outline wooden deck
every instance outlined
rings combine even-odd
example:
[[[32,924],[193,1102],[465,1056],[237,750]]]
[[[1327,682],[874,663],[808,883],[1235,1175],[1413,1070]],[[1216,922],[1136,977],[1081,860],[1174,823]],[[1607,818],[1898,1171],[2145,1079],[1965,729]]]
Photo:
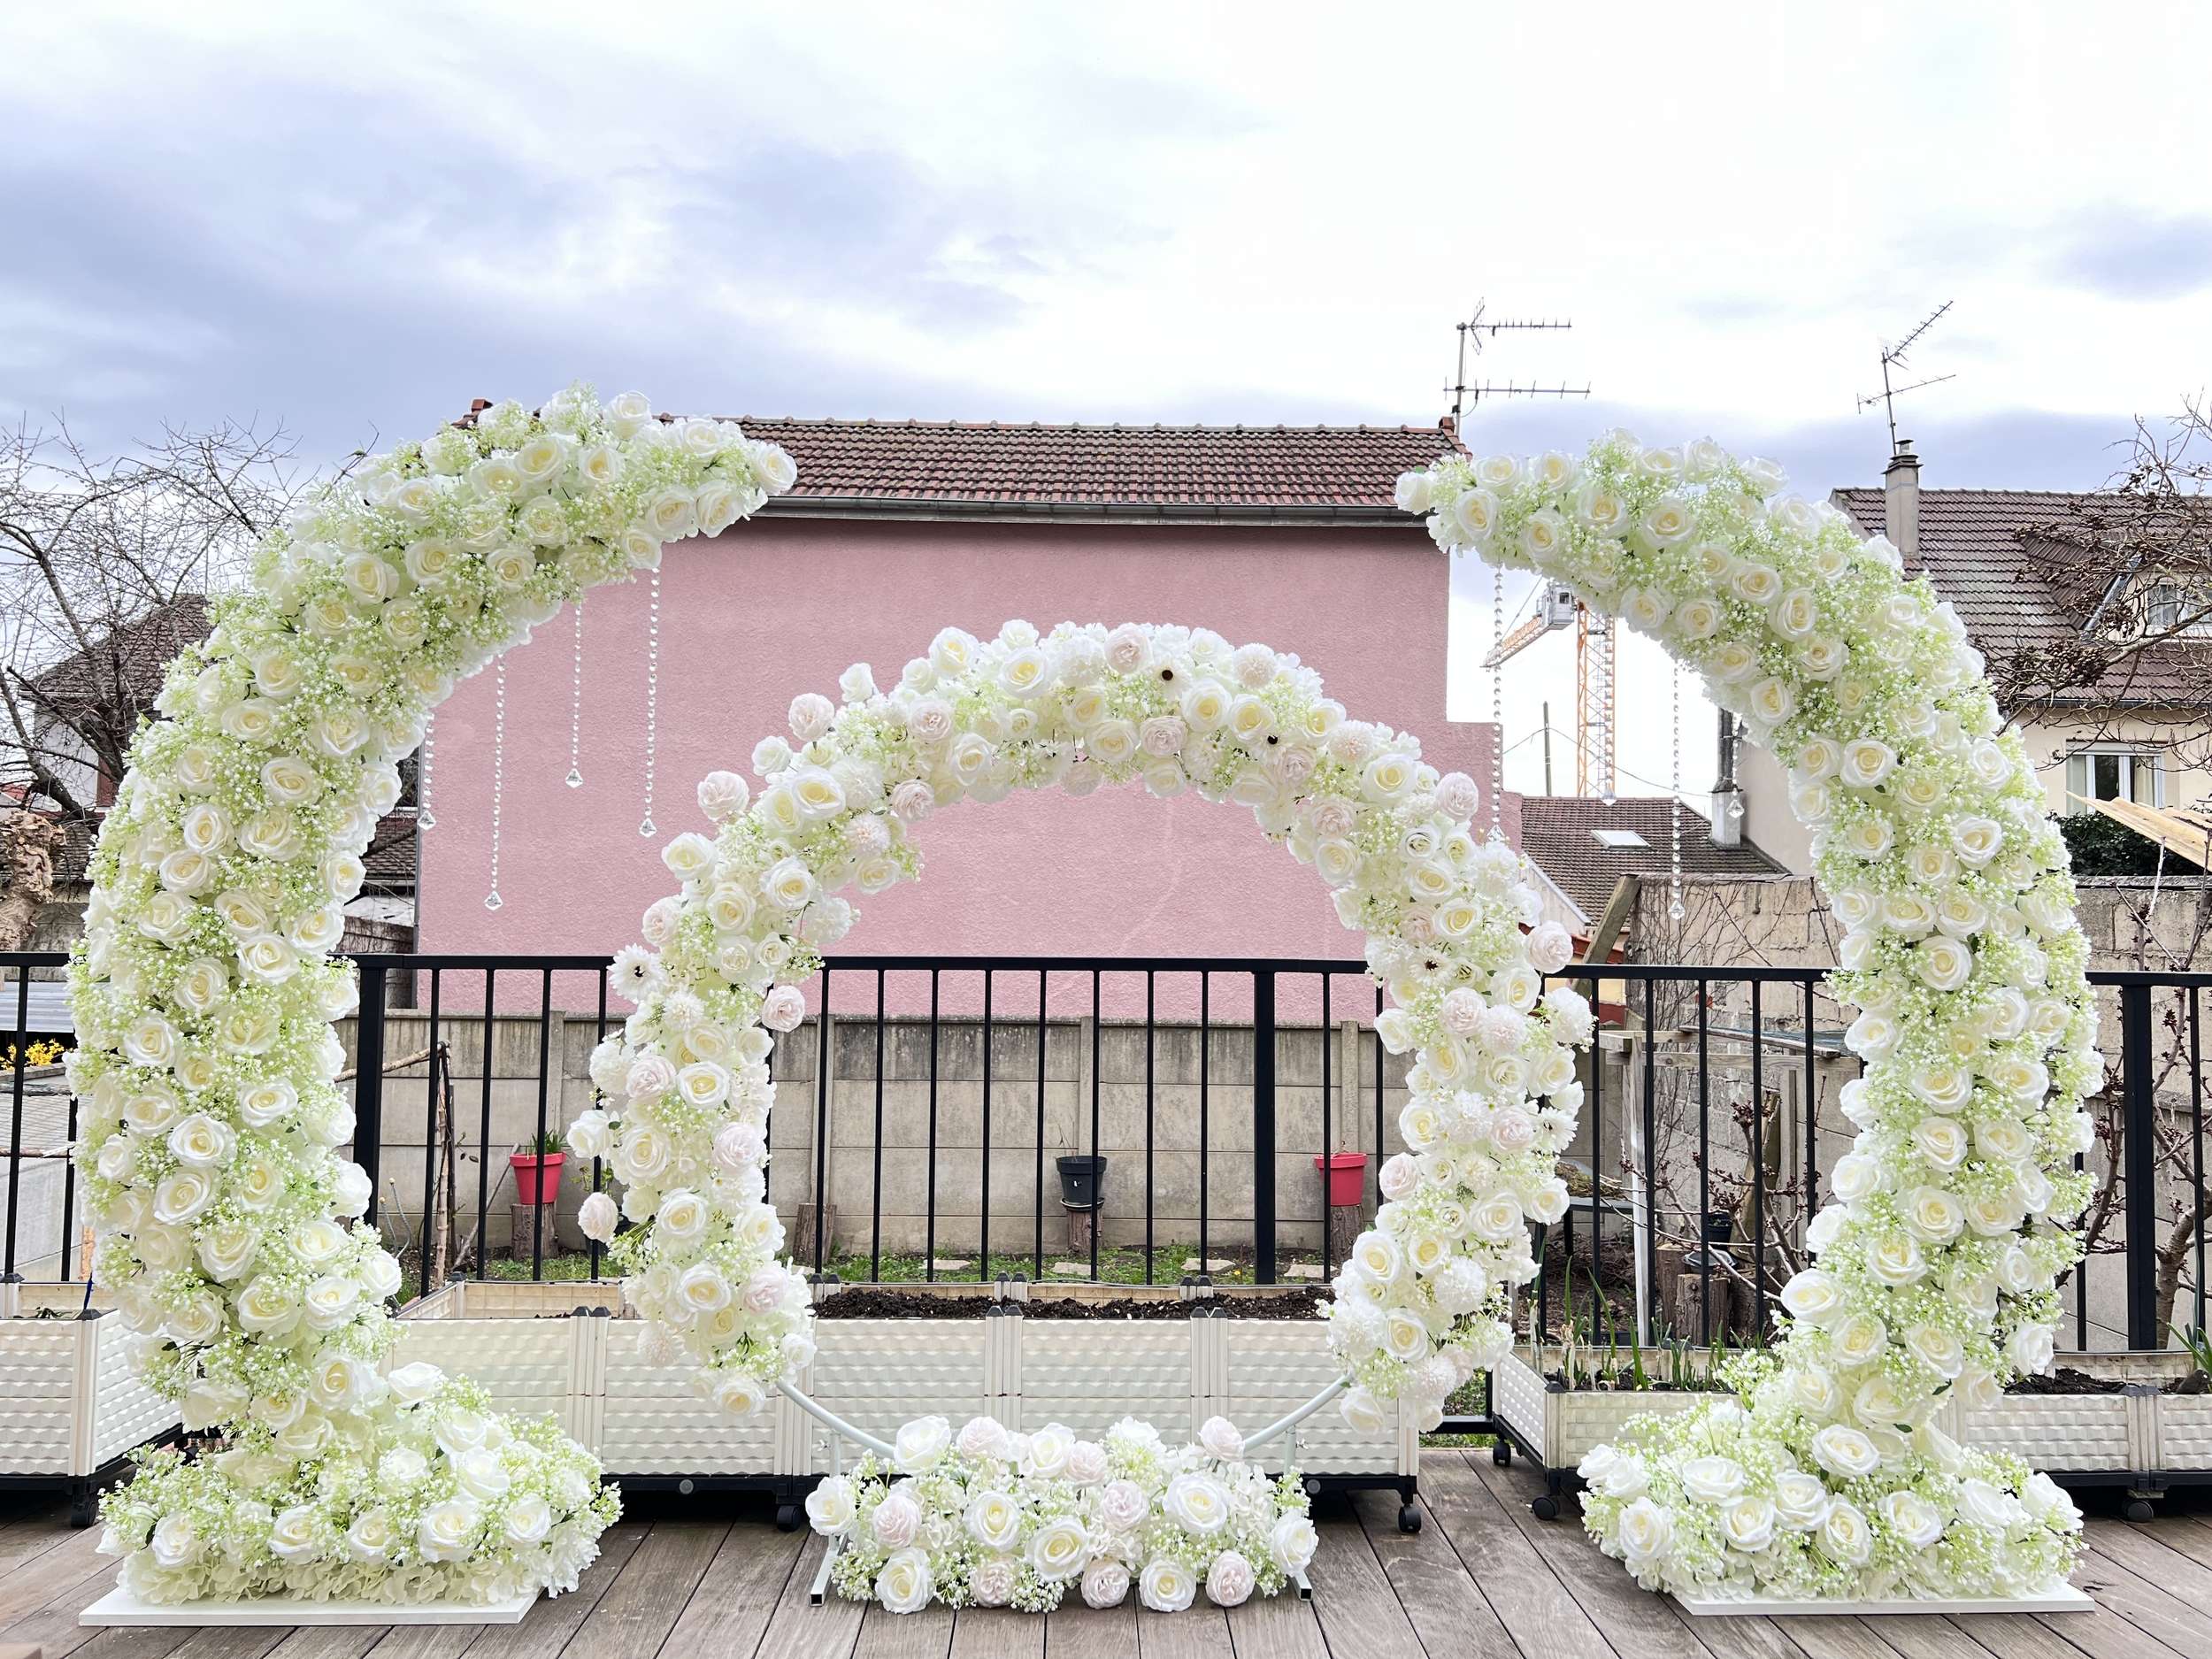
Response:
[[[819,1540],[775,1531],[767,1508],[746,1504],[713,1517],[672,1507],[626,1519],[609,1532],[578,1594],[538,1604],[519,1625],[287,1630],[86,1630],[76,1617],[113,1581],[115,1563],[94,1554],[98,1531],[70,1532],[61,1503],[20,1499],[0,1511],[0,1643],[40,1643],[47,1659],[858,1659],[862,1657],[1051,1659],[2165,1659],[2212,1654],[2212,1520],[2177,1509],[2147,1526],[2093,1517],[2088,1562],[2076,1581],[2096,1596],[2098,1611],[2066,1616],[1692,1620],[1633,1585],[1590,1546],[1574,1521],[1536,1522],[1525,1509],[1536,1484],[1522,1471],[1494,1469],[1486,1452],[1430,1451],[1423,1459],[1426,1527],[1415,1538],[1396,1532],[1394,1494],[1324,1498],[1315,1517],[1324,1541],[1311,1572],[1314,1600],[1256,1602],[1226,1615],[1205,1604],[1168,1618],[1125,1607],[1103,1614],[1077,1605],[1048,1618],[938,1609],[902,1618],[851,1604],[807,1605]]]

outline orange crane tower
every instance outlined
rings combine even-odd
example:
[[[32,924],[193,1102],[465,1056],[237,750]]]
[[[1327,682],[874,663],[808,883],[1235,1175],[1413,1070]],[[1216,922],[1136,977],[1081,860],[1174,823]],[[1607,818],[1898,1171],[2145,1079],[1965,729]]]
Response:
[[[1500,640],[1483,661],[1485,670],[1495,670],[1545,634],[1573,626],[1576,631],[1576,794],[1612,799],[1617,793],[1616,741],[1617,703],[1617,624],[1615,619],[1597,617],[1563,584],[1547,583],[1535,612]]]

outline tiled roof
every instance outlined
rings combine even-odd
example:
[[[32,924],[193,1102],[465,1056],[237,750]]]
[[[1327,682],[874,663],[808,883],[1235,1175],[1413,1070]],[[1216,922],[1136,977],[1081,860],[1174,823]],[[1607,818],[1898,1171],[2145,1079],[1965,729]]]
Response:
[[[1531,795],[1522,799],[1520,848],[1587,916],[1600,916],[1618,877],[1628,873],[1664,880],[1671,870],[1671,802],[1667,798],[1618,798],[1609,806],[1596,797]],[[1711,841],[1709,819],[1685,805],[1681,811],[1682,865],[1686,874],[1763,878],[1787,876],[1786,869],[1750,842],[1725,848]],[[1592,833],[1596,830],[1625,830],[1641,835],[1646,846],[1620,848],[1602,846]]]
[[[1414,528],[1418,521],[1395,510],[1392,495],[1398,474],[1462,450],[1447,427],[1096,426],[746,418],[748,434],[784,447],[798,465],[795,488],[770,503],[770,512],[819,515],[946,516],[1279,522],[1384,521]]]
[[[2014,659],[2025,654],[2042,661],[2078,644],[2104,594],[2106,566],[2084,572],[2081,554],[2065,541],[2031,534],[2038,526],[2090,534],[2122,498],[2101,494],[1922,488],[1918,496],[1917,551],[1910,573],[1925,575],[1955,607],[2003,694]],[[2063,699],[2073,702],[2201,703],[2212,649],[2178,640],[2143,651],[2095,685]],[[1831,497],[1867,535],[1886,534],[1886,496],[1881,488],[1854,488],[1834,490]]]
[[[65,708],[111,703],[119,674],[133,703],[149,708],[161,687],[166,666],[184,647],[206,637],[209,631],[205,598],[189,594],[113,632],[91,648],[73,654],[35,676],[33,681],[42,702]]]

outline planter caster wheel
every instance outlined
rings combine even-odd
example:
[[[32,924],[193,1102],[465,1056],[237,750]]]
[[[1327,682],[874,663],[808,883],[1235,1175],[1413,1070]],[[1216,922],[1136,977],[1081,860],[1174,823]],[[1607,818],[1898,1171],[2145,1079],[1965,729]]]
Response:
[[[779,1504],[776,1516],[776,1525],[780,1532],[787,1533],[796,1531],[800,1524],[802,1512],[798,1505],[792,1503]]]
[[[1560,1502],[1557,1496],[1546,1493],[1531,1501],[1530,1508],[1532,1515],[1537,1519],[1548,1522],[1556,1519],[1560,1511]]]
[[[99,1494],[97,1489],[88,1486],[71,1491],[70,1497],[70,1526],[77,1531],[90,1527],[97,1518]]]
[[[1397,1520],[1398,1530],[1404,1534],[1417,1534],[1421,1532],[1423,1525],[1422,1512],[1417,1502],[1408,1502],[1402,1505]]]
[[[1501,1468],[1510,1467],[1512,1460],[1512,1448],[1509,1442],[1501,1439],[1494,1443],[1492,1449],[1494,1463]]]
[[[2147,1524],[2154,1520],[2155,1513],[2153,1506],[2147,1499],[2136,1498],[2128,1502],[2124,1512],[2125,1517],[2130,1523]]]

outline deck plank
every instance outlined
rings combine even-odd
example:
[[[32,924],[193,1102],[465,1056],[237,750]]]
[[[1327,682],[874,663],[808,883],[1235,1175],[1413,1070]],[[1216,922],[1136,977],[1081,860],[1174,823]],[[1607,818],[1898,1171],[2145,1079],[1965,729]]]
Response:
[[[2176,1659],[2171,1649],[2136,1629],[2116,1613],[2100,1608],[2092,1612],[2041,1617],[2026,1615],[1955,1615],[1953,1621],[2003,1659]]]
[[[1273,1597],[1255,1596],[1227,1613],[1227,1624],[1237,1659],[1329,1659],[1330,1653],[1314,1602],[1299,1598],[1294,1585],[1287,1585],[1282,1593]]]
[[[383,1638],[369,1649],[367,1659],[458,1659],[485,1628],[478,1625],[437,1624],[434,1625],[398,1625],[388,1627]]]
[[[1474,1471],[1479,1459],[1438,1452],[1425,1455],[1421,1479],[1425,1506],[1525,1659],[1611,1659],[1613,1649]]]
[[[55,1571],[42,1575],[43,1586],[21,1587],[17,1594],[26,1595],[41,1586],[46,1594],[38,1605],[22,1613],[0,1632],[0,1642],[33,1644],[41,1647],[48,1659],[61,1659],[87,1645],[98,1632],[78,1623],[82,1609],[108,1591],[119,1570],[117,1562],[78,1548],[74,1540],[52,1557]]]
[[[119,1564],[111,1558],[98,1555],[97,1548],[103,1529],[97,1527],[77,1531],[63,1529],[62,1542],[0,1578],[0,1635],[11,1624],[46,1606],[64,1585],[73,1586],[103,1569],[112,1575]],[[13,1641],[29,1638],[5,1637]]]
[[[1396,1521],[1398,1504],[1394,1494],[1359,1494],[1354,1502],[1371,1548],[1418,1640],[1428,1655],[1466,1654],[1476,1659],[1520,1659],[1519,1648],[1434,1520],[1427,1519],[1421,1533],[1408,1535],[1398,1531]]]
[[[661,1648],[674,1658],[703,1653],[750,1654],[759,1647],[811,1532],[783,1532],[764,1521],[733,1523]]]
[[[265,1659],[290,1632],[284,1629],[263,1627],[211,1627],[186,1632],[188,1640],[172,1653],[171,1659]]]
[[[1322,1543],[1307,1571],[1314,1587],[1313,1607],[1331,1653],[1357,1655],[1363,1659],[1425,1659],[1425,1649],[1352,1504],[1340,1496],[1325,1502],[1314,1519]]]
[[[592,1659],[656,1659],[729,1532],[728,1523],[680,1523],[657,1520],[572,1637],[571,1644]]]
[[[1046,1618],[1002,1608],[986,1609],[970,1608],[956,1612],[949,1650],[952,1659],[1042,1659],[1046,1647]],[[1070,1593],[1079,1601],[1079,1586],[1070,1586]]]
[[[600,1536],[598,1555],[580,1575],[576,1590],[557,1597],[539,1599],[518,1624],[483,1626],[466,1649],[467,1659],[557,1659],[611,1587],[651,1530],[646,1523],[618,1522]]]
[[[868,1603],[864,1609],[854,1659],[944,1659],[949,1651],[956,1620],[954,1610],[935,1602],[910,1615],[890,1614],[879,1603]]]
[[[389,1626],[324,1626],[297,1628],[280,1633],[283,1639],[270,1653],[270,1659],[361,1659],[369,1647],[388,1632]]]
[[[1884,1615],[1875,1618],[1863,1618],[1857,1621],[1906,1659],[2008,1659],[2002,1655],[1993,1655],[1985,1643],[1947,1618],[1931,1615]]]
[[[1133,1590],[1118,1608],[1095,1610],[1082,1602],[1079,1594],[1071,1594],[1045,1620],[1047,1659],[1129,1659],[1139,1652],[1136,1626],[1137,1598]]]
[[[2085,1524],[2085,1537],[2093,1548],[2115,1560],[2150,1583],[2164,1587],[2196,1608],[2212,1607],[2212,1566],[2196,1560],[2168,1542],[2165,1533],[2154,1526],[2093,1517]],[[2177,1535],[2181,1529],[2170,1529]]]
[[[810,1531],[803,1534],[803,1540],[792,1570],[771,1614],[753,1659],[847,1659],[853,1651],[863,1624],[864,1604],[842,1600],[832,1586],[822,1607],[810,1606],[811,1584],[827,1548],[827,1540]],[[717,1647],[714,1659],[743,1659],[744,1649]],[[596,1655],[583,1653],[579,1659],[596,1659]],[[667,1659],[685,1659],[684,1655],[671,1653]]]
[[[2139,1631],[2182,1655],[2212,1655],[2212,1619],[2146,1579],[2093,1544],[2074,1577],[2076,1586],[2089,1592],[2099,1604]],[[2048,1615],[2054,1627],[2065,1635],[2065,1624],[2090,1615]]]
[[[1502,1515],[1515,1526],[1616,1652],[1642,1659],[1711,1659],[1711,1651],[1701,1639],[1701,1632],[1679,1615],[1670,1599],[1640,1588],[1620,1563],[1601,1555],[1583,1528],[1572,1498],[1565,1500],[1563,1518],[1548,1522],[1536,1519],[1526,1507],[1537,1486],[1532,1475],[1502,1469],[1487,1459],[1462,1459],[1466,1469],[1490,1492]]]
[[[1138,1645],[1133,1651],[1144,1659],[1234,1659],[1234,1647],[1224,1611],[1206,1600],[1202,1590],[1193,1607],[1179,1614],[1164,1615],[1139,1607],[1136,1620]]]

